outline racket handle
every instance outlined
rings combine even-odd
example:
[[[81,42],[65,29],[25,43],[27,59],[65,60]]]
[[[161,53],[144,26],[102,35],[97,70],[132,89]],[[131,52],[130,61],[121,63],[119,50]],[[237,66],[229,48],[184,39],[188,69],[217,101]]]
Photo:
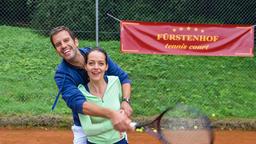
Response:
[[[131,122],[130,124],[130,128],[131,126],[134,130],[136,127],[137,123],[135,122]]]

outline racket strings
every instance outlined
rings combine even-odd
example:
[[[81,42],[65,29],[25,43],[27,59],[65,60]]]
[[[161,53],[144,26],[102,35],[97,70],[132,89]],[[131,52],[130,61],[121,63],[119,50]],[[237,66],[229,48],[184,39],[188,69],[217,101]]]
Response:
[[[144,131],[153,136],[154,136],[160,140],[162,144],[212,144],[213,140],[213,135],[211,127],[211,123],[208,117],[196,109],[194,109],[185,105],[177,105],[177,106],[173,108],[169,108],[164,111],[154,120],[152,122],[140,125],[137,125],[138,128],[143,128],[143,132]]]
[[[192,119],[176,118],[177,119],[171,118],[173,119],[169,119],[162,121],[161,122],[161,128],[172,130],[190,130],[205,129],[210,128],[210,126],[208,122],[202,119]]]
[[[161,134],[163,137],[164,141],[167,141],[168,143],[175,144],[206,144],[210,144],[211,138],[211,123],[207,116],[206,116],[198,110],[187,107],[178,106],[174,109],[172,109],[165,113],[160,120]]]

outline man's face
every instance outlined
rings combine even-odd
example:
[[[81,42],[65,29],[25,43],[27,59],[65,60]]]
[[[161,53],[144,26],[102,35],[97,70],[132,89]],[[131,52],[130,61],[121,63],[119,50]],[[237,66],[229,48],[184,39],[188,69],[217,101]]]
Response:
[[[57,53],[63,58],[67,61],[72,61],[75,57],[78,51],[78,41],[77,39],[73,40],[70,35],[67,31],[61,31],[56,34],[52,36],[52,40],[55,47]]]

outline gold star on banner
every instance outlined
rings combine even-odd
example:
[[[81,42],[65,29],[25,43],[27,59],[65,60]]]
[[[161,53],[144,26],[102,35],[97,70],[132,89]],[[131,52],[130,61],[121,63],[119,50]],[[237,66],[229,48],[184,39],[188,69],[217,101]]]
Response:
[[[174,32],[176,32],[176,29],[171,30]]]
[[[180,31],[184,31],[183,30],[182,26],[181,28],[179,28]]]

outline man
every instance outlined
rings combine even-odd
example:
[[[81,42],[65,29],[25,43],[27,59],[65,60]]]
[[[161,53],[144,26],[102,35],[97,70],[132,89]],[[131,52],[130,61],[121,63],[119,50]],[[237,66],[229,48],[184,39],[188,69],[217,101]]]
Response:
[[[132,113],[132,109],[129,102],[131,92],[131,88],[130,81],[127,74],[116,64],[109,58],[108,62],[109,68],[106,74],[118,76],[122,84],[123,98],[123,102],[121,103],[121,107],[126,114],[122,113],[98,106],[94,104],[87,102],[84,96],[79,90],[77,86],[80,84],[84,84],[88,82],[87,75],[84,68],[85,61],[83,55],[88,52],[90,48],[78,48],[79,43],[73,32],[68,28],[64,26],[60,26],[53,29],[50,33],[50,38],[51,42],[55,49],[58,55],[63,58],[62,62],[59,64],[55,74],[55,81],[59,89],[59,91],[52,109],[54,109],[58,99],[59,95],[61,94],[68,107],[71,108],[73,115],[74,125],[72,128],[74,135],[74,144],[86,143],[86,137],[82,130],[80,121],[78,115],[78,113],[109,118],[111,121],[115,129],[121,132],[126,131],[131,129],[130,124],[131,120],[129,118]]]

